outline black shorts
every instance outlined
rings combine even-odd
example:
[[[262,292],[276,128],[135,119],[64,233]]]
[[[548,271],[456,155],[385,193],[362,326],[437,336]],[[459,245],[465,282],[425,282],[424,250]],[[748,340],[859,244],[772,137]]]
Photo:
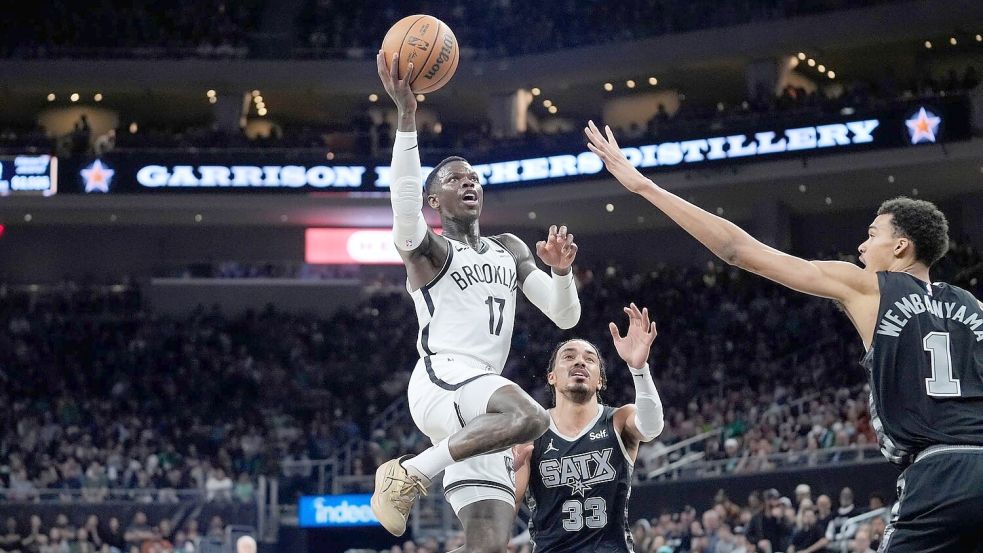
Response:
[[[898,478],[898,501],[895,505],[879,553],[983,553],[983,448],[938,446],[925,451]]]

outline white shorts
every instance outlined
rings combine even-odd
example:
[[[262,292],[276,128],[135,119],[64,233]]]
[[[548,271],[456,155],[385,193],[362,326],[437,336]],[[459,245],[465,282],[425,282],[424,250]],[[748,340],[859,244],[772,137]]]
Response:
[[[468,422],[486,412],[488,402],[494,392],[505,386],[515,384],[498,374],[486,364],[470,357],[457,354],[443,354],[421,358],[412,372],[408,387],[408,401],[411,415],[417,427],[435,443],[462,429]],[[444,471],[443,484],[446,498],[457,514],[464,506],[487,499],[496,499],[515,505],[515,476],[512,464],[512,452],[510,448],[504,451],[476,456],[453,464]]]

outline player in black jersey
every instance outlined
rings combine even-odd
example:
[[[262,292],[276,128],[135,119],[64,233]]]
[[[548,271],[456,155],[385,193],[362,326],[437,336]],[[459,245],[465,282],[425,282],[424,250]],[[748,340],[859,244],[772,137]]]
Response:
[[[573,339],[560,343],[551,356],[547,380],[555,399],[555,405],[550,411],[550,429],[532,444],[516,448],[516,497],[520,501],[528,488],[527,502],[532,513],[529,526],[535,553],[581,552],[620,553],[633,551],[627,508],[633,466],[640,442],[649,441],[660,434],[664,424],[662,406],[647,364],[651,346],[657,334],[655,324],[650,322],[647,309],[640,310],[633,304],[624,309],[630,320],[626,336],[622,337],[614,322],[609,326],[617,352],[632,372],[636,390],[636,403],[615,408],[599,403],[598,394],[606,385],[606,374],[602,358],[594,345],[583,339]]]
[[[590,148],[603,160],[608,170],[628,189],[644,197],[724,261],[801,292],[836,300],[842,305],[868,350],[861,363],[870,374],[871,416],[884,456],[905,468],[898,481],[898,499],[879,551],[888,553],[969,552],[983,546],[983,308],[978,300],[962,288],[930,281],[930,268],[948,249],[948,224],[944,215],[930,202],[900,197],[883,203],[868,230],[868,238],[858,247],[863,268],[840,261],[810,261],[787,255],[758,241],[732,223],[707,212],[660,187],[637,171],[621,151],[609,127],[602,133],[591,121],[586,131]]]

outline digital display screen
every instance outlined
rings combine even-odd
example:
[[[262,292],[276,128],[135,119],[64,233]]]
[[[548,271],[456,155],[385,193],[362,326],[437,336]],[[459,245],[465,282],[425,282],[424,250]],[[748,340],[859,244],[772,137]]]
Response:
[[[21,195],[34,195],[51,196],[57,192],[57,158],[49,155],[17,155],[15,156],[0,156],[0,196]]]

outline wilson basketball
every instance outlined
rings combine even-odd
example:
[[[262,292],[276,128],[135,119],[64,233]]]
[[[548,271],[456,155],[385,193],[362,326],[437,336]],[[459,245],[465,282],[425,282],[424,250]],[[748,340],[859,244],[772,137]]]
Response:
[[[394,52],[399,54],[399,78],[406,77],[408,63],[413,62],[415,75],[410,84],[412,90],[417,93],[428,93],[436,91],[448,83],[456,71],[459,61],[460,54],[456,37],[449,27],[437,18],[427,15],[412,15],[402,19],[392,26],[385,36],[382,46],[387,67],[391,64]]]

